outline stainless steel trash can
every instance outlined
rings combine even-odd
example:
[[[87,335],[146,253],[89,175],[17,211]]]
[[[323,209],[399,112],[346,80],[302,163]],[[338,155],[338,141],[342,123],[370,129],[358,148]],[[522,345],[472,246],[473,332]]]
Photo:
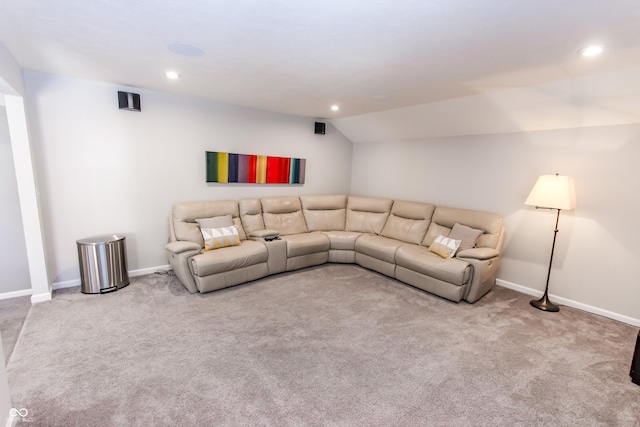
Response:
[[[79,259],[81,280],[81,293],[91,294],[111,292],[126,286],[130,283],[128,274],[125,237],[116,235],[105,235],[76,240]]]

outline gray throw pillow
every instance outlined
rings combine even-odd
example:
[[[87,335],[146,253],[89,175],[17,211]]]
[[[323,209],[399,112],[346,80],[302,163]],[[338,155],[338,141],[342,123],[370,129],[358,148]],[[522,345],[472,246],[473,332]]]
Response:
[[[225,216],[210,217],[212,218],[195,219],[201,229],[204,228],[214,228],[229,227],[234,225],[233,220],[231,215],[223,215]]]
[[[458,252],[467,249],[473,248],[479,238],[484,232],[483,230],[476,229],[457,223],[455,223],[448,237],[455,240],[461,240],[461,243],[458,249]]]

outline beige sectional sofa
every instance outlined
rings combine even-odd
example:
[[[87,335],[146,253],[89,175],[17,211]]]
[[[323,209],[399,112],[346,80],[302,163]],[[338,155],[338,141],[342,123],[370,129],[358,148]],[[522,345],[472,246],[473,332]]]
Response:
[[[463,300],[473,303],[489,291],[495,282],[504,234],[502,218],[495,213],[438,206],[420,202],[340,195],[304,195],[255,198],[251,199],[175,203],[170,218],[170,241],[166,246],[168,259],[177,277],[191,293],[213,291],[279,273],[327,263],[354,263],[455,302]],[[197,222],[222,217],[237,229],[235,240],[224,240],[231,245],[211,250],[205,250],[205,241]],[[442,240],[463,244],[453,257],[447,258],[449,248],[442,249]],[[457,239],[462,231],[465,237]],[[474,234],[470,240],[466,233]]]

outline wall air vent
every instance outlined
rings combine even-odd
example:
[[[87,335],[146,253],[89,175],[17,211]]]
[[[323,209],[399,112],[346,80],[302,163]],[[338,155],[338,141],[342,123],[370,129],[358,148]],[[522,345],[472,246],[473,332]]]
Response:
[[[126,92],[122,91],[118,91],[118,97],[119,109],[132,111],[136,111],[141,112],[140,96],[139,94]]]

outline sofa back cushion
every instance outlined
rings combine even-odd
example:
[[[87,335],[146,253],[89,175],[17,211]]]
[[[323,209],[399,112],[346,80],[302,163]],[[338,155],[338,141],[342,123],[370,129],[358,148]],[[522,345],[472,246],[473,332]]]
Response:
[[[503,221],[501,216],[497,214],[483,211],[471,210],[439,206],[437,206],[434,212],[430,226],[424,239],[421,245],[429,246],[438,235],[448,236],[455,223],[458,223],[476,229],[483,230],[483,234],[479,238],[475,247],[483,247],[496,249],[500,250],[499,246],[503,229]]]
[[[346,231],[380,234],[390,213],[393,201],[390,199],[367,197],[351,196],[348,198],[346,218]]]
[[[300,200],[303,210],[303,214],[309,231],[345,231],[346,219],[347,195],[307,195],[305,196],[300,196]]]
[[[427,232],[435,207],[434,205],[425,203],[406,201],[393,201],[391,212],[380,235],[413,244],[420,244],[423,240]]]
[[[257,230],[264,230],[265,228],[262,213],[262,206],[260,200],[256,198],[250,198],[246,199],[241,199],[239,202],[240,217],[246,233],[250,235],[253,232]]]
[[[179,241],[189,241],[200,244],[204,248],[204,241],[196,219],[201,219],[226,216],[227,215],[231,216],[233,223],[237,228],[240,240],[246,240],[246,235],[240,219],[238,205],[237,201],[231,200],[215,201],[183,202],[174,204],[172,208],[171,220],[172,222],[172,239]]]
[[[305,233],[309,231],[306,224],[302,211],[301,203],[299,198],[294,196],[282,196],[278,197],[266,197],[260,199],[262,206],[264,224],[267,229],[275,229],[282,235],[287,235]]]

